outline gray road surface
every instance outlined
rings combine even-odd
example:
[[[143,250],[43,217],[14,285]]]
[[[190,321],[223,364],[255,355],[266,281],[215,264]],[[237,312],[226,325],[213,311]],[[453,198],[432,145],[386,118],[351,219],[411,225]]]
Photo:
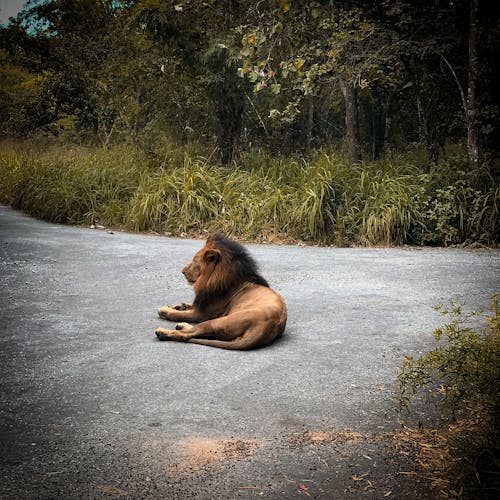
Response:
[[[158,306],[192,299],[192,292],[179,271],[203,242],[62,226],[34,220],[5,207],[0,207],[0,404],[0,499],[65,498],[171,498],[322,498],[432,498],[422,478],[403,473],[411,467],[382,434],[399,428],[392,399],[396,370],[405,354],[419,354],[432,344],[432,330],[444,321],[431,307],[455,297],[474,307],[484,307],[499,288],[500,252],[447,249],[347,249],[287,246],[249,246],[266,278],[288,303],[289,321],[284,337],[268,348],[247,352],[234,352],[187,344],[156,341],[155,327],[170,324],[155,317]]]

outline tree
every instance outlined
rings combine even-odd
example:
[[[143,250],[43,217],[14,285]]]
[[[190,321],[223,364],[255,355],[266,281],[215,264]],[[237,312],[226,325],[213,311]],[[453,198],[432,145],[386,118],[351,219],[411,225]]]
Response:
[[[479,151],[477,131],[477,91],[478,69],[478,18],[479,0],[470,0],[469,40],[468,47],[469,60],[468,69],[468,89],[466,107],[467,143],[469,158],[472,169],[477,170],[479,162]]]
[[[467,142],[472,171],[478,167],[482,148],[495,148],[498,141],[498,65],[493,64],[500,55],[498,36],[500,4],[475,0],[351,0],[337,3],[330,0],[264,0],[252,3],[237,0],[208,0],[204,1],[154,0],[33,0],[17,18],[0,30],[0,56],[4,62],[2,70],[2,134],[22,136],[39,132],[56,134],[70,123],[74,138],[106,144],[119,139],[147,147],[160,139],[201,143],[205,148],[216,143],[223,163],[231,163],[239,150],[256,146],[285,153],[301,150],[308,155],[314,148],[342,144],[351,163],[358,163],[364,153],[378,159],[386,147],[402,148],[409,143],[425,144],[431,164],[437,164],[441,148],[449,141]]]
[[[2,44],[10,54],[13,61],[20,66],[39,76],[32,94],[33,99],[25,101],[26,112],[32,116],[31,125],[33,129],[45,128],[57,134],[57,121],[73,115],[79,129],[92,131],[93,136],[103,129],[103,122],[112,120],[108,113],[99,107],[97,84],[102,65],[110,55],[111,40],[114,35],[113,27],[116,16],[120,10],[112,0],[95,1],[91,0],[54,0],[50,2],[30,2],[18,16],[16,22],[2,31]],[[20,130],[22,134],[28,130]]]
[[[482,18],[479,14],[479,0],[440,0],[439,2],[423,0],[418,5],[400,0],[394,0],[388,14],[388,22],[392,24],[399,33],[405,48],[401,56],[412,83],[422,141],[426,144],[431,158],[437,161],[439,147],[453,136],[452,130],[455,125],[452,115],[461,113],[462,126],[465,126],[470,166],[472,170],[477,169],[479,162],[479,109],[478,82],[482,70],[478,60],[480,47],[481,19],[498,16],[498,6],[487,6]],[[483,90],[485,97],[487,84]]]
[[[213,105],[213,112],[217,118],[217,140],[223,163],[230,163],[233,159],[241,131],[245,101],[244,96],[246,84],[237,77],[236,64],[237,40],[232,29],[240,24],[245,12],[245,3],[234,0],[226,0],[202,2],[188,2],[180,4],[176,0],[139,2],[136,7],[139,13],[139,23],[143,25],[152,36],[165,59],[175,65],[183,64],[183,71],[190,73],[191,79],[197,83],[196,87],[198,92],[204,93]],[[166,76],[176,77],[167,71]]]
[[[241,73],[254,82],[256,92],[268,88],[272,92],[279,93],[285,90],[287,84],[302,93],[304,103],[311,105],[307,96],[318,96],[325,87],[335,87],[340,91],[344,101],[345,117],[345,141],[349,159],[353,164],[361,161],[361,143],[359,127],[358,96],[360,90],[368,89],[370,85],[385,79],[390,79],[395,70],[394,43],[391,34],[378,25],[361,9],[350,2],[340,4],[328,2],[282,2],[279,9],[274,5],[268,6],[268,11],[260,11],[259,23],[254,25],[245,34],[241,53],[243,60]]]

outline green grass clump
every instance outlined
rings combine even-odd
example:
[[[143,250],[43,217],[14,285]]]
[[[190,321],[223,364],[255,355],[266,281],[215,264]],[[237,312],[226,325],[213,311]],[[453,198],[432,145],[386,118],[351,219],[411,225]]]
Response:
[[[152,229],[159,232],[166,231],[178,232],[219,230],[234,236],[243,236],[249,238],[256,238],[264,230],[278,231],[286,221],[282,210],[286,205],[286,195],[290,190],[284,185],[280,185],[280,178],[273,179],[274,172],[259,169],[247,171],[237,166],[231,169],[210,165],[203,159],[194,159],[186,158],[182,166],[154,171],[143,176],[129,205],[128,224],[131,229],[138,230]]]
[[[355,172],[347,172],[342,179],[350,184],[343,186],[343,203],[339,204],[337,218],[339,226],[339,240],[353,240],[358,244],[370,246],[382,244],[387,245],[412,242],[412,234],[415,228],[422,225],[421,199],[428,181],[426,176],[413,167],[402,166],[386,161],[382,161],[357,167]]]
[[[107,149],[53,146],[37,150],[33,145],[5,143],[0,146],[0,201],[13,205],[35,216],[57,222],[112,225],[138,231],[203,233],[215,230],[246,239],[265,240],[271,237],[341,245],[398,245],[407,243],[446,245],[468,243],[492,244],[499,239],[500,190],[492,179],[479,183],[471,177],[452,170],[456,158],[446,159],[440,173],[424,173],[419,165],[412,164],[409,156],[390,155],[386,159],[354,166],[347,163],[343,156],[336,152],[318,152],[307,159],[291,156],[274,156],[258,151],[246,151],[232,167],[218,165],[185,152],[182,156],[172,145],[165,155],[142,152],[129,146],[116,146]]]
[[[147,172],[141,177],[136,190],[128,205],[126,226],[135,230],[144,230],[185,232],[191,230],[198,230],[209,224],[217,216],[220,199],[220,188],[222,181],[222,174],[219,168],[208,166],[203,160],[192,160],[186,159],[183,166]]]

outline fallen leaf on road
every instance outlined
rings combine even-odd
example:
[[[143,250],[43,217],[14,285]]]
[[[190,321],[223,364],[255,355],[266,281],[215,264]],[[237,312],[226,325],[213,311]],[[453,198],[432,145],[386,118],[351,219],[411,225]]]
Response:
[[[362,477],[355,475],[351,477],[353,478],[352,479],[355,481],[362,481],[363,479]]]
[[[299,492],[308,496],[309,498],[310,496],[309,492],[308,494],[308,489],[305,485],[301,484],[299,484]]]

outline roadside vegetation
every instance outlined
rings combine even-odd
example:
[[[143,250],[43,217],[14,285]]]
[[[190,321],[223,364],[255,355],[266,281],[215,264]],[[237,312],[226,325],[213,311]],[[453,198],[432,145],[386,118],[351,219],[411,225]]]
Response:
[[[120,226],[129,230],[197,234],[216,229],[244,239],[302,241],[342,245],[495,245],[498,241],[500,166],[498,146],[499,3],[476,0],[387,0],[334,2],[294,0],[182,2],[178,0],[32,0],[5,25],[0,25],[0,199],[38,217],[61,222]]]
[[[480,499],[498,498],[500,494],[500,293],[492,296],[490,312],[466,312],[462,304],[452,303],[449,308],[437,308],[449,321],[434,332],[438,347],[417,358],[406,357],[398,375],[399,387],[398,406],[407,424],[417,418],[416,410],[430,405],[432,410],[424,413],[437,415],[438,421],[419,432],[414,431],[403,434],[408,449],[420,456],[420,464],[432,478],[435,484],[449,497]]]
[[[183,233],[200,234],[215,230],[249,240],[305,241],[325,244],[348,245],[454,245],[467,244],[492,245],[498,241],[500,226],[500,188],[487,173],[468,175],[466,153],[457,146],[449,147],[436,168],[425,174],[419,163],[426,154],[418,149],[411,153],[387,155],[384,159],[352,166],[340,153],[320,151],[305,159],[298,156],[276,156],[257,151],[248,151],[230,166],[224,166],[174,147],[152,155],[126,145],[107,148],[65,146],[35,147],[32,143],[4,142],[0,152],[0,201],[43,219],[72,224],[113,226],[135,231],[179,234]]]

